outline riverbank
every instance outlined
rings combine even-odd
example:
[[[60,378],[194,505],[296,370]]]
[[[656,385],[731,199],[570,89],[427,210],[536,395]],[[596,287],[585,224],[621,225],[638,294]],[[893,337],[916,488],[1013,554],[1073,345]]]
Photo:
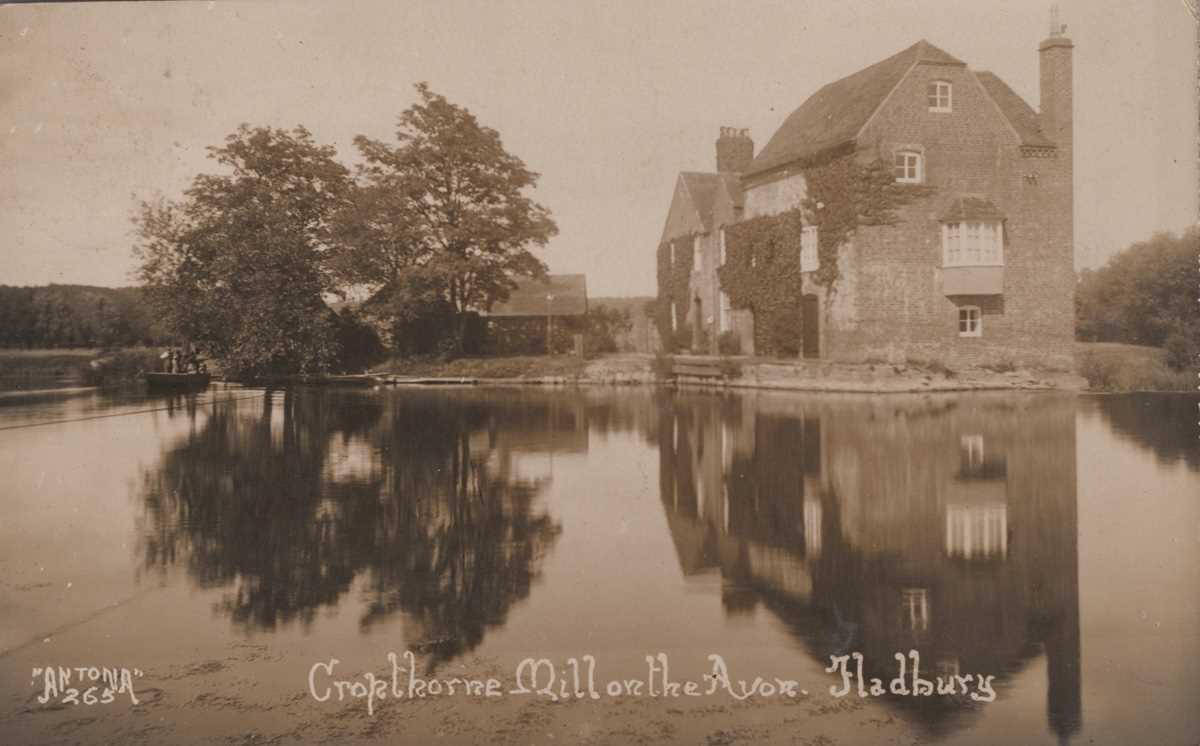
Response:
[[[437,380],[485,384],[590,384],[613,385],[650,384],[860,393],[991,390],[1052,390],[1075,391],[1087,389],[1087,381],[1068,372],[1043,370],[968,368],[956,371],[937,363],[879,364],[851,364],[817,361],[681,355],[668,357],[639,354],[617,354],[588,359],[569,357],[466,358],[444,362],[434,360],[394,361],[371,372],[382,381],[401,383]]]
[[[1166,352],[1160,348],[1116,343],[1081,343],[1076,343],[1075,358],[1077,371],[1088,381],[1090,390],[1104,392],[1167,392],[1196,391],[1198,382],[1196,370],[1173,370],[1168,366]]]
[[[10,349],[0,350],[0,392],[39,391],[66,388],[112,386],[135,381],[142,371],[155,369],[158,363],[156,349],[139,347],[114,350],[90,348],[18,350]]]

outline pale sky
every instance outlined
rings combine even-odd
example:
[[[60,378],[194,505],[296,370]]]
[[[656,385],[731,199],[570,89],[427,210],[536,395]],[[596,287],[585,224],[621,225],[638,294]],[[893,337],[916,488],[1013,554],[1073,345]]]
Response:
[[[979,70],[993,70],[1037,108],[1038,43],[1047,35],[1049,2],[1041,0],[830,2],[826,0],[401,2],[228,2],[5,5],[0,12],[0,284],[131,284],[131,215],[137,201],[159,193],[176,197],[196,172],[213,169],[204,153],[242,122],[283,127],[303,124],[351,164],[355,134],[391,139],[397,115],[414,101],[413,84],[423,80],[500,132],[508,149],[543,175],[535,197],[552,211],[561,231],[543,254],[553,272],[585,272],[591,296],[654,294],[654,253],[679,170],[714,170],[714,141],[721,126],[747,127],[760,149],[785,117],[819,87],[926,39]],[[1180,230],[1197,220],[1196,29],[1185,0],[1061,0],[1061,16],[1075,45],[1076,264],[1089,267],[1156,230]]]

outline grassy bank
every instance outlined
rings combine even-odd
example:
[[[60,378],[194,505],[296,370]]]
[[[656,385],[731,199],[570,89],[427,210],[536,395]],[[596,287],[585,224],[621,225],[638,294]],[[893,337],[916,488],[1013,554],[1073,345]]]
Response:
[[[1195,370],[1174,371],[1166,365],[1166,352],[1158,348],[1116,343],[1077,343],[1075,351],[1076,371],[1087,380],[1091,390],[1109,392],[1153,391],[1195,391],[1199,382]]]
[[[0,390],[24,390],[82,386],[108,386],[131,382],[144,370],[153,370],[157,362],[158,351],[150,348],[132,348],[109,351],[94,349],[48,349],[26,350],[0,349]]]
[[[530,356],[463,358],[444,360],[434,357],[394,358],[373,368],[371,372],[393,374],[403,376],[441,377],[461,377],[487,379],[500,378],[556,377],[573,378],[580,376],[587,367],[589,361],[570,355],[554,356]]]

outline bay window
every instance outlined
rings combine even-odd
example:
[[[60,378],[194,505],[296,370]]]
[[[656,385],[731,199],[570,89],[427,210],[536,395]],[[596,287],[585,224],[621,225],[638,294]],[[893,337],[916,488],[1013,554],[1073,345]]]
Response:
[[[976,266],[1003,266],[1003,224],[999,221],[966,221],[942,224],[943,267]]]

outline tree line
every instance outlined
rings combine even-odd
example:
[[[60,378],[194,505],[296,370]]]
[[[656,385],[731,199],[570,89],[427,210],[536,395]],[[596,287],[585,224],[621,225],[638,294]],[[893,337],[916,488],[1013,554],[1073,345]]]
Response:
[[[114,288],[74,285],[55,285],[32,287],[0,286],[0,348],[109,348],[142,346],[162,344],[168,341],[168,333],[156,320],[144,300],[142,290],[136,287]]]
[[[544,277],[547,266],[531,252],[558,232],[548,210],[530,198],[539,176],[504,148],[499,134],[424,84],[417,84],[418,102],[399,115],[394,142],[355,137],[360,163],[352,170],[338,161],[334,147],[318,143],[302,125],[290,130],[243,125],[208,152],[222,172],[197,175],[179,200],[158,199],[141,204],[134,219],[138,240],[134,250],[147,301],[170,334],[192,342],[233,376],[322,371],[345,364],[339,339],[365,320],[330,311],[330,301],[357,295],[367,316],[397,349],[422,319],[435,319],[441,351],[461,353],[471,315],[507,297],[519,277]]]
[[[1076,292],[1076,333],[1079,341],[1098,342],[1116,342],[1165,348],[1170,367],[1182,369],[1196,366],[1200,351],[1200,293],[1197,288],[1200,277],[1200,228],[1192,227],[1181,234],[1157,233],[1148,240],[1135,243],[1113,257],[1101,269],[1081,271]]]

